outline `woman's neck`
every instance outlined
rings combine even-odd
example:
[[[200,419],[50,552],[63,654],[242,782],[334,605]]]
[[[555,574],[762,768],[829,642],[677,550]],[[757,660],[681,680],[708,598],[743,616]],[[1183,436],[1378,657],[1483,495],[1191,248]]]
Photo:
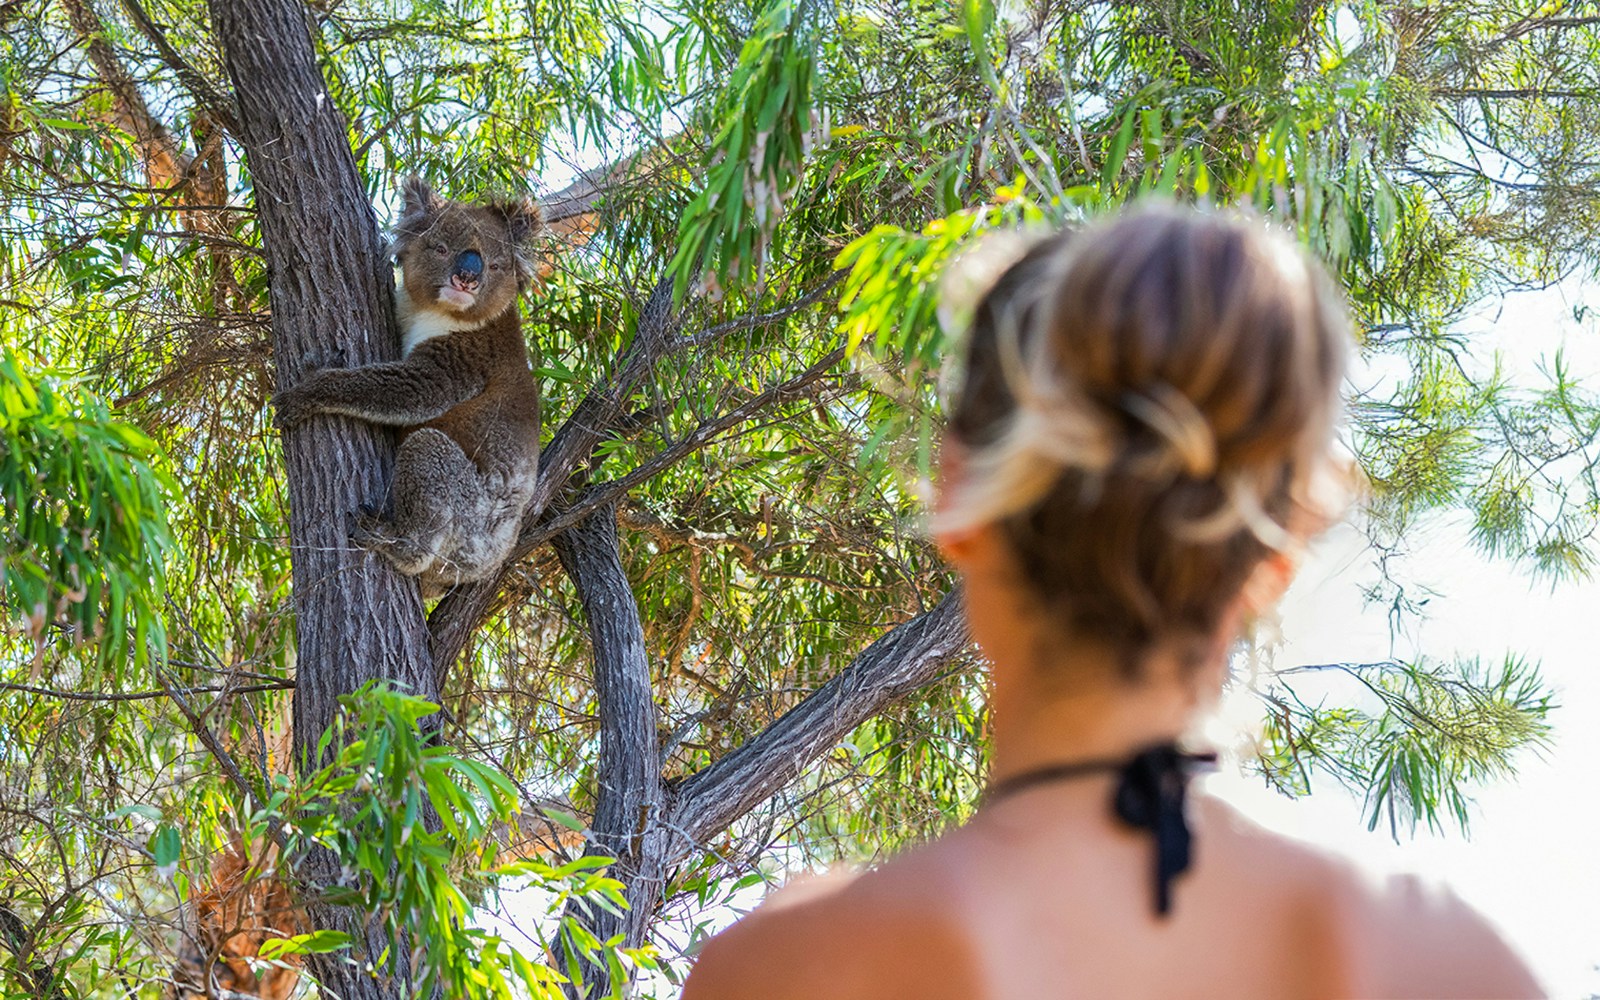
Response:
[[[1127,757],[1153,744],[1174,741],[1190,729],[1199,710],[1196,679],[1173,664],[1147,663],[1144,678],[1132,682],[1121,679],[1113,662],[1087,657],[1062,657],[1063,662],[1018,665],[996,662],[993,668],[991,783],[1047,765]]]

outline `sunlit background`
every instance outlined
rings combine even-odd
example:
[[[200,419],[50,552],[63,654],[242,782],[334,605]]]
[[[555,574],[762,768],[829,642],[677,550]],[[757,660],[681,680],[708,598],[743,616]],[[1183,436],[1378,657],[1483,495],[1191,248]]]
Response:
[[[1361,590],[1378,576],[1363,536],[1348,526],[1332,533],[1317,547],[1281,607],[1282,645],[1276,666],[1413,657],[1500,659],[1509,652],[1536,662],[1556,692],[1552,739],[1543,752],[1522,754],[1516,777],[1494,782],[1480,794],[1468,834],[1402,831],[1398,844],[1384,825],[1368,833],[1361,804],[1329,781],[1314,785],[1315,795],[1293,802],[1265,789],[1257,778],[1230,771],[1209,779],[1211,787],[1271,825],[1337,847],[1376,865],[1408,869],[1443,878],[1496,921],[1538,968],[1557,997],[1600,995],[1600,770],[1600,674],[1595,657],[1600,638],[1600,581],[1551,584],[1504,560],[1489,560],[1474,552],[1464,517],[1427,520],[1410,533],[1398,574],[1422,605],[1420,618],[1405,618],[1394,633],[1386,608],[1365,604]],[[1578,381],[1591,385],[1600,377],[1600,325],[1586,307],[1600,305],[1595,288],[1575,284],[1517,294],[1486,306],[1470,325],[1487,333],[1473,342],[1500,350],[1503,364],[1524,384],[1540,385],[1540,370],[1560,349]],[[1260,716],[1259,701],[1242,691],[1226,709],[1228,723]]]

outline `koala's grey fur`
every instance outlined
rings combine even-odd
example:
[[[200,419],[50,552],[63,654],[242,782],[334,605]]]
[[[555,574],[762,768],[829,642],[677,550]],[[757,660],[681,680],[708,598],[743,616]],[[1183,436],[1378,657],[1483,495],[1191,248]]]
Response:
[[[471,206],[439,198],[425,183],[413,177],[404,183],[404,211],[397,228],[396,254],[404,275],[395,295],[404,357],[398,362],[316,372],[275,397],[277,424],[286,428],[318,414],[340,414],[403,429],[392,485],[392,518],[365,506],[351,540],[387,558],[403,573],[417,577],[425,597],[435,597],[459,583],[492,577],[511,550],[536,479],[539,444],[539,389],[522,333],[516,300],[533,273],[525,245],[541,226],[537,207],[528,202]]]

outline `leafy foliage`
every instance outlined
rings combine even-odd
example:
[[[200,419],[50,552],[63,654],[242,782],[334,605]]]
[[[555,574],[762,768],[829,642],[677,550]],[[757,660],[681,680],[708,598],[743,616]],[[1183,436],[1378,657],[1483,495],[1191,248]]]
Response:
[[[494,865],[492,824],[515,822],[521,801],[513,782],[493,767],[428,744],[418,723],[439,706],[378,685],[341,698],[342,713],[321,743],[321,752],[338,747],[332,761],[296,784],[283,777],[264,807],[252,817],[252,833],[260,836],[281,825],[291,857],[315,845],[332,850],[342,874],[339,884],[321,888],[326,900],[356,908],[381,920],[387,939],[411,947],[415,991],[469,999],[506,1000],[521,995],[558,998],[567,978],[540,959],[530,959],[500,937],[472,924],[476,901],[505,883],[528,880],[560,905],[572,900],[584,907],[626,908],[619,882],[602,874],[610,859],[587,856],[559,866],[532,860]],[[579,962],[600,956],[619,971],[624,961],[654,965],[648,953],[595,940],[579,923],[557,919],[555,933],[548,940],[539,926],[536,942],[544,953],[565,957],[564,966],[581,982]],[[262,958],[346,948],[352,943],[347,934],[324,930],[267,943]],[[429,829],[431,816],[438,816],[438,829]]]
[[[843,315],[840,327],[852,352],[865,343],[881,353],[891,348],[904,357],[935,368],[947,347],[943,335],[960,324],[944,322],[940,314],[942,280],[946,270],[962,250],[971,248],[978,235],[1006,226],[1039,225],[1045,216],[1037,205],[1004,188],[998,194],[999,204],[967,210],[929,222],[920,232],[910,233],[893,226],[878,226],[851,243],[837,256],[836,267],[849,270],[839,307]]]
[[[755,278],[754,291],[759,294],[766,281],[767,259],[775,250],[769,244],[800,181],[812,138],[812,80],[814,68],[809,31],[788,0],[774,0],[760,15],[742,50],[714,114],[719,127],[709,147],[712,152],[701,190],[684,213],[672,265],[675,301],[682,301],[688,283],[717,255],[721,280]]]
[[[1308,794],[1313,771],[1323,773],[1365,798],[1369,830],[1384,821],[1397,840],[1402,828],[1413,829],[1420,820],[1436,832],[1451,823],[1468,826],[1470,801],[1461,784],[1510,775],[1516,753],[1527,746],[1542,746],[1550,729],[1546,719],[1555,705],[1536,668],[1510,655],[1497,665],[1386,662],[1303,666],[1277,672],[1265,697],[1269,707],[1262,752],[1255,765],[1270,784],[1293,794]],[[1334,671],[1357,682],[1365,696],[1351,704],[1309,703],[1295,687],[1300,677]]]
[[[0,497],[5,535],[0,536],[0,564],[9,616],[22,621],[24,637],[33,645],[33,673],[43,671],[51,629],[64,634],[70,643],[95,645],[97,664],[114,672],[125,657],[140,665],[163,656],[166,632],[161,606],[164,589],[164,568],[172,546],[164,505],[173,483],[161,466],[156,445],[136,428],[113,417],[108,407],[91,393],[69,383],[35,377],[9,349],[0,358]]]

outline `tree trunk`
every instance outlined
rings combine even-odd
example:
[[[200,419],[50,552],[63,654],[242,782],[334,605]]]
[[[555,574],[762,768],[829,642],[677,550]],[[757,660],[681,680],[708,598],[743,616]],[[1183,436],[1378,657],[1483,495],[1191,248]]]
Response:
[[[614,505],[606,505],[554,540],[557,553],[584,606],[591,639],[598,714],[601,721],[597,803],[587,853],[616,859],[611,873],[625,884],[629,910],[619,915],[598,908],[587,914],[570,907],[566,916],[582,919],[601,942],[620,935],[623,947],[642,946],[664,890],[667,832],[660,822],[664,810],[665,790],[659,767],[659,743],[651,675],[637,603],[621,560]],[[585,971],[592,978],[588,995],[603,995],[610,987],[604,968],[590,964]]]
[[[637,604],[621,560],[614,504],[606,504],[554,540],[558,555],[584,606],[590,634],[601,740],[596,805],[588,853],[616,859],[612,874],[624,883],[629,909],[624,915],[570,908],[565,916],[580,918],[601,942],[620,935],[622,947],[643,946],[672,870],[705,843],[804,772],[810,764],[887,706],[934,681],[971,643],[959,591],[949,594],[937,607],[894,628],[860,654],[836,676],[741,747],[684,782],[674,794],[665,787],[659,769],[660,750],[651,676]],[[567,988],[571,997],[606,995],[613,986],[603,968],[586,966],[589,982]]]
[[[238,118],[266,250],[278,385],[289,386],[315,366],[367,364],[399,356],[392,317],[390,264],[339,114],[318,71],[306,11],[297,0],[210,0],[209,9],[238,100]],[[324,417],[291,430],[285,441],[297,638],[294,740],[297,767],[312,767],[316,742],[335,716],[338,697],[378,678],[398,682],[424,698],[438,698],[420,599],[415,584],[347,541],[350,511],[381,498],[394,457],[391,433],[350,419]],[[401,984],[382,982],[343,962],[314,955],[311,969],[329,990],[348,1000],[402,997]],[[357,960],[373,959],[386,942],[367,932],[360,915],[314,904],[309,911],[314,925],[345,930],[369,950]],[[313,885],[338,876],[331,855],[313,853],[300,870]]]

